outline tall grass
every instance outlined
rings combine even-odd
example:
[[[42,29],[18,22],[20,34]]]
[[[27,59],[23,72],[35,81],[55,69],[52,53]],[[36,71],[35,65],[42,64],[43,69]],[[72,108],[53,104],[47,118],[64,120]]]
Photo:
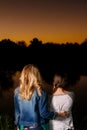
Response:
[[[14,118],[10,115],[2,113],[1,115],[0,113],[0,130],[16,130],[16,128],[14,124]]]
[[[13,116],[10,114],[1,113],[0,116],[0,130],[17,130],[16,126],[14,124],[14,116]],[[77,124],[77,126],[75,126],[75,130],[87,130],[87,117],[85,117],[85,119],[81,124]]]

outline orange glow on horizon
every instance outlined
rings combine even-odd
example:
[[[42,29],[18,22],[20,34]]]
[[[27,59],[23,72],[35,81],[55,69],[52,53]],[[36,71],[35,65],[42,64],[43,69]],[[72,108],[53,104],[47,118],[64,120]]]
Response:
[[[64,43],[68,42],[70,43],[74,43],[76,42],[80,44],[81,43],[87,38],[87,15],[86,17],[87,11],[87,7],[86,9],[87,2],[85,1],[81,1],[79,0],[79,3],[76,1],[71,0],[71,1],[68,0],[66,4],[66,1],[63,2],[61,1],[52,0],[44,1],[43,2],[39,0],[37,1],[31,0],[33,1],[26,0],[26,2],[23,0],[20,1],[22,2],[16,0],[12,2],[12,1],[9,0],[8,2],[5,0],[1,2],[0,3],[0,40],[5,39],[9,39],[15,42],[20,41],[25,41],[27,45],[29,44],[32,39],[36,37],[44,43],[50,42],[55,43]]]

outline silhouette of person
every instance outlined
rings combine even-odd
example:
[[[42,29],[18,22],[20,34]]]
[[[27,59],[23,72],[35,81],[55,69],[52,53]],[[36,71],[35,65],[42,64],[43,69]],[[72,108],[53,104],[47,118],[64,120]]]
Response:
[[[74,100],[74,97],[75,95],[73,91],[68,91],[70,90],[66,91],[68,90],[64,88],[68,87],[67,86],[67,75],[65,74],[60,73],[56,73],[53,78],[53,93],[51,97],[50,110],[51,111],[59,111],[57,112],[64,110],[69,112],[69,116],[66,118],[61,117],[57,117],[56,120],[49,120],[49,129],[52,130],[74,130],[73,122],[72,111],[73,104]]]
[[[25,65],[21,73],[20,80],[20,82],[19,87],[16,88],[14,92],[14,108],[15,120],[15,124],[17,127],[17,129],[26,130],[31,130],[29,129],[36,130],[43,130],[42,123],[43,122],[45,122],[45,118],[51,119],[55,119],[57,115],[58,116],[61,116],[66,117],[67,113],[66,111],[57,112],[53,111],[48,111],[48,105],[47,94],[44,88],[42,87],[44,86],[42,77],[39,70],[35,65],[29,64],[27,65]]]

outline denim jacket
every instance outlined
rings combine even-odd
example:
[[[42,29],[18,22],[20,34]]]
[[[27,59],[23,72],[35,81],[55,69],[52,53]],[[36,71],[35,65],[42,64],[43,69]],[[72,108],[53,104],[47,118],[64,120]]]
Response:
[[[44,124],[46,120],[45,121],[46,117],[48,119],[54,119],[56,115],[56,113],[54,112],[49,112],[48,109],[48,105],[47,94],[45,90],[42,91],[42,96],[39,96],[37,90],[35,90],[31,98],[31,100],[23,100],[19,94],[19,87],[15,89],[14,94],[14,106],[15,114],[14,112],[15,116],[15,125],[18,126],[22,125],[27,126],[36,126],[42,124]]]

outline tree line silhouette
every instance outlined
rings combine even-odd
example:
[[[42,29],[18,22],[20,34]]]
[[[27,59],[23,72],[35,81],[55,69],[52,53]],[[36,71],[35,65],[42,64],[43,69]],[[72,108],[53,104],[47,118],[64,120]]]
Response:
[[[0,41],[0,82],[3,83],[3,89],[5,85],[6,87],[9,80],[8,86],[11,86],[12,83],[11,78],[11,74],[16,71],[20,71],[23,67],[25,65],[31,63],[36,64],[40,69],[42,74],[47,81],[50,82],[52,78],[54,73],[58,71],[61,71],[69,74],[70,79],[69,79],[72,84],[76,82],[79,78],[80,75],[87,75],[87,68],[86,70],[87,64],[86,60],[87,54],[87,39],[83,42],[81,44],[75,43],[69,43],[67,42],[66,44],[62,43],[63,44],[49,43],[50,42],[43,44],[43,42],[36,38],[36,37],[31,40],[29,45],[27,47],[25,41],[14,42],[9,39],[4,39]],[[5,82],[3,81],[4,79],[5,81]]]
[[[11,65],[10,67],[14,67],[14,69],[18,69],[28,63],[35,63],[41,65],[43,64],[55,69],[58,68],[63,70],[63,69],[67,71],[71,71],[73,70],[79,72],[81,74],[87,74],[87,68],[86,70],[87,62],[86,64],[87,48],[87,39],[82,43],[81,44],[75,43],[68,43],[68,42],[65,44],[47,43],[43,44],[42,41],[38,40],[38,38],[33,38],[33,39],[27,47],[24,41],[21,41],[17,43],[14,42],[9,39],[5,39],[1,41],[0,42],[0,65],[1,63],[4,68],[5,66],[9,68],[9,64],[10,65]],[[15,67],[14,65],[15,63]]]

